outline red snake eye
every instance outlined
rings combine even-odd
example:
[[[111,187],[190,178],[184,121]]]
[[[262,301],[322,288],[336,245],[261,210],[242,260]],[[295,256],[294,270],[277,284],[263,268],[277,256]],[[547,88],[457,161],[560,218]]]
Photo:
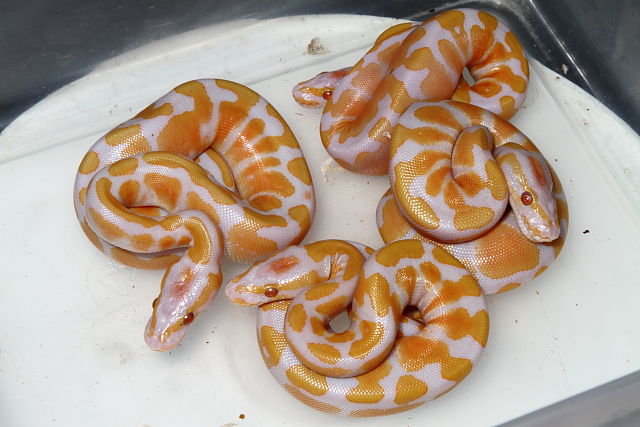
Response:
[[[331,90],[327,90],[323,92],[322,97],[326,100],[328,100],[332,95],[333,91]]]
[[[521,203],[522,201],[523,205],[528,206],[532,204],[533,202],[533,197],[531,193],[527,191],[526,191],[521,194]]]
[[[193,312],[189,312],[182,318],[182,322],[183,326],[190,325],[188,324],[192,323],[195,317],[194,313]]]
[[[266,297],[271,298],[275,297],[278,293],[278,289],[270,286],[265,289],[264,294]]]

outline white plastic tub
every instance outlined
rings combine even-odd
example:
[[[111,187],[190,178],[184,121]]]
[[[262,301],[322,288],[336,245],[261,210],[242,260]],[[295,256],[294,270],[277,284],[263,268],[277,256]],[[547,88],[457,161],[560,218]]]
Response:
[[[72,205],[72,189],[76,168],[90,145],[109,129],[127,119],[178,83],[195,78],[220,77],[247,84],[274,104],[298,136],[312,171],[318,199],[317,217],[305,242],[334,237],[355,240],[378,248],[382,243],[375,226],[375,206],[388,185],[386,178],[357,176],[333,164],[319,142],[318,127],[321,112],[299,108],[290,97],[290,87],[320,71],[354,64],[381,31],[397,21],[381,18],[335,15],[294,17],[263,21],[240,21],[195,31],[124,54],[46,98],[15,121],[0,136],[0,253],[3,269],[0,305],[0,411],[3,426],[63,425],[205,426],[218,425],[490,425],[507,421],[640,369],[640,324],[637,320],[640,268],[640,138],[591,96],[533,60],[531,84],[524,109],[513,120],[543,151],[563,182],[570,209],[570,232],[560,258],[547,272],[523,288],[489,298],[491,334],[483,360],[455,390],[429,405],[387,418],[343,420],[309,409],[287,394],[264,368],[255,339],[255,309],[232,306],[222,293],[212,307],[195,322],[182,344],[174,351],[159,354],[147,348],[141,335],[163,273],[140,271],[117,264],[93,248],[77,224]],[[328,53],[308,55],[307,44],[317,37]],[[247,267],[225,263],[226,279]]]

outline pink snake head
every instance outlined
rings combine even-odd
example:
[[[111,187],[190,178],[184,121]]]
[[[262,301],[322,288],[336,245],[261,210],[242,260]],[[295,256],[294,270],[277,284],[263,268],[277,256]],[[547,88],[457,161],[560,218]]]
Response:
[[[179,260],[168,271],[163,278],[161,292],[153,303],[153,312],[146,326],[144,336],[147,345],[152,349],[158,351],[167,351],[177,346],[184,336],[187,328],[210,303],[215,297],[221,285],[222,277],[221,273],[213,273],[203,266],[190,264],[183,260]],[[214,261],[219,263],[221,255],[217,255]],[[222,253],[221,248],[218,253]]]
[[[282,251],[277,255],[270,258],[268,262],[261,262],[257,263],[245,272],[231,280],[225,287],[225,292],[228,298],[236,304],[243,306],[260,305],[280,300],[293,299],[299,293],[301,289],[308,286],[305,281],[309,273],[299,266],[302,249],[296,246],[292,246]]]
[[[513,143],[507,143],[495,149],[494,154],[505,176],[509,190],[509,200],[521,231],[529,240],[536,242],[551,242],[558,238],[561,230],[557,212],[552,175],[543,157],[538,153],[526,150],[520,145]]]
[[[335,71],[323,72],[309,80],[299,83],[293,88],[292,93],[293,97],[298,104],[306,108],[322,108],[326,105],[327,101],[342,78],[349,72],[350,68],[344,68]]]

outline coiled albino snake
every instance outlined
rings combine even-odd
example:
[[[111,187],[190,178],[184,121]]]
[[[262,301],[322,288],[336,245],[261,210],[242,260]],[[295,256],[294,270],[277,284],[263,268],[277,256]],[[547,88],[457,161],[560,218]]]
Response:
[[[438,14],[419,25],[405,23],[391,27],[379,36],[370,50],[352,67],[321,74],[294,87],[292,96],[302,105],[313,107],[325,106],[320,125],[321,140],[329,153],[341,166],[358,173],[377,175],[386,175],[389,164],[389,144],[391,131],[406,108],[414,102],[453,99],[478,105],[507,119],[514,115],[524,101],[528,78],[528,64],[523,51],[515,36],[505,25],[488,13],[470,9],[457,9]],[[471,87],[462,76],[466,66],[475,82]]]
[[[392,414],[414,408],[447,392],[467,375],[481,355],[488,337],[488,317],[481,289],[463,265],[438,246],[416,240],[396,241],[375,252],[360,244],[337,240],[329,240],[289,248],[258,263],[229,283],[225,290],[230,300],[243,305],[258,305],[258,339],[263,358],[273,375],[293,396],[313,408],[331,413],[352,416],[374,416]],[[351,326],[340,334],[327,327],[328,321],[350,305]],[[402,313],[408,307],[414,307],[416,320]]]
[[[377,216],[379,230],[385,242],[406,238],[420,238],[439,243],[472,271],[487,295],[510,290],[537,276],[553,262],[563,246],[568,224],[568,210],[560,182],[532,142],[506,120],[516,112],[524,101],[528,79],[528,63],[519,42],[507,27],[490,14],[472,9],[455,9],[438,14],[418,26],[410,23],[395,25],[380,35],[373,46],[354,67],[321,74],[295,86],[292,96],[302,105],[312,107],[324,106],[319,134],[329,154],[343,167],[362,174],[389,174],[391,189],[381,199]],[[470,87],[461,75],[466,66],[475,81]],[[419,102],[450,99],[464,102],[449,101],[418,107]],[[421,112],[418,118],[409,110]]]
[[[540,274],[559,254],[567,232],[568,212],[560,182],[532,142],[507,121],[523,103],[529,71],[524,54],[513,34],[492,15],[463,8],[442,13],[420,25],[402,24],[386,30],[356,66],[320,75],[293,88],[296,101],[309,106],[327,101],[320,126],[321,140],[332,157],[345,168],[362,174],[389,174],[391,187],[380,202],[377,216],[380,233],[388,244],[365,260],[371,249],[351,242],[329,241],[286,249],[257,264],[227,284],[227,297],[241,305],[259,305],[258,338],[263,357],[273,376],[298,400],[321,411],[352,416],[386,415],[414,408],[447,392],[469,373],[486,343],[489,321],[481,295],[507,291]],[[334,333],[328,321],[350,306],[351,326],[344,332]],[[413,319],[402,313],[410,305],[418,310],[420,323]],[[471,88],[461,76],[466,65],[476,82]]]
[[[377,218],[380,234],[386,243],[397,239],[416,238],[436,243],[453,255],[470,270],[486,294],[495,294],[513,289],[541,274],[555,260],[563,246],[568,227],[568,209],[561,184],[533,143],[515,127],[487,110],[468,104],[452,101],[413,103],[400,118],[392,136],[390,179],[392,187],[382,198],[378,206]]]
[[[246,87],[229,81],[209,79],[187,82],[175,88],[131,119],[113,129],[94,144],[81,162],[75,181],[74,200],[77,216],[87,236],[104,253],[125,264],[141,268],[167,268],[145,332],[145,341],[153,350],[167,350],[176,346],[184,335],[185,329],[211,301],[217,293],[221,284],[220,259],[223,251],[234,261],[254,261],[289,245],[300,242],[309,229],[315,206],[311,177],[300,147],[285,121],[265,99]]]

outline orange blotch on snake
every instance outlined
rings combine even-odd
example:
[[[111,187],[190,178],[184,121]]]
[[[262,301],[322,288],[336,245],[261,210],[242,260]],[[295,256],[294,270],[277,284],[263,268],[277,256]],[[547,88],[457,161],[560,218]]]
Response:
[[[186,200],[187,206],[191,209],[198,210],[204,212],[218,224],[220,223],[220,218],[216,209],[215,206],[202,199],[198,193],[194,191],[188,191],[186,195]],[[217,191],[215,192],[210,192],[216,201],[216,202],[220,202],[220,198],[216,199],[216,195],[223,194],[227,194],[221,191]],[[226,198],[222,203],[226,203]]]
[[[149,142],[142,133],[140,124],[139,124],[129,126],[116,128],[107,133],[104,138],[107,145],[114,147],[118,147],[122,150],[120,152],[123,157],[128,157],[145,152],[150,151],[151,147]]]
[[[341,333],[338,333],[327,336],[327,341],[334,343],[352,342],[356,336],[356,332],[351,330],[347,330]],[[313,317],[312,321],[316,319]],[[326,328],[322,329],[326,331]],[[324,328],[324,323],[323,326]],[[315,332],[315,327],[314,330]]]
[[[371,128],[368,133],[368,136],[370,139],[382,144],[388,143],[389,139],[388,130],[392,127],[391,123],[387,117],[381,117]]]
[[[100,163],[99,156],[95,151],[89,151],[85,156],[82,161],[79,167],[79,173],[84,174],[88,174],[94,172],[98,168]]]
[[[108,168],[108,171],[111,176],[122,176],[132,174],[137,168],[139,163],[137,158],[127,158],[119,161],[115,163]]]
[[[496,96],[502,90],[502,86],[498,82],[489,80],[480,81],[473,86],[473,88],[477,94],[486,98],[490,98]]]
[[[150,105],[135,116],[147,120],[149,120],[161,116],[168,116],[173,114],[173,105],[167,102],[160,106],[156,107],[155,103]]]
[[[437,42],[439,50],[443,58],[450,68],[457,70],[462,70],[465,65],[465,59],[462,55],[459,45],[457,45],[450,41],[445,39],[442,39]]]
[[[326,377],[311,370],[302,365],[298,364],[299,365],[294,365],[287,369],[286,374],[287,378],[293,385],[310,393],[316,396],[320,396],[326,393],[329,389]]]
[[[537,159],[533,157],[528,157],[528,159],[536,180],[541,187],[546,187],[549,185],[546,172],[545,174],[546,165],[542,164],[545,162]]]
[[[140,252],[144,252],[148,251],[150,247],[154,244],[154,240],[152,234],[138,234],[140,235],[135,235],[128,237],[136,251]]]
[[[202,220],[194,217],[189,219],[184,225],[185,227],[193,237],[193,245],[187,250],[187,254],[194,264],[204,264],[209,261],[215,249],[213,245],[212,237],[209,233],[209,230]]]
[[[427,286],[434,286],[441,281],[442,277],[441,271],[436,265],[428,261],[420,264],[420,268],[423,276],[427,283]]]
[[[443,315],[430,320],[430,324],[437,324],[441,326],[449,337],[454,340],[458,340],[468,335],[484,347],[487,341],[489,329],[489,318],[486,310],[481,310],[473,316],[470,316],[467,310],[463,308],[456,308]]]
[[[280,258],[271,262],[270,267],[272,271],[278,274],[281,274],[289,270],[299,263],[298,257],[293,256],[286,257]]]
[[[510,96],[504,96],[500,98],[500,103],[502,111],[500,116],[505,118],[509,118],[515,114],[516,110],[515,103],[515,99]],[[526,82],[525,85],[526,88]]]
[[[126,232],[121,228],[104,218],[99,212],[92,208],[90,208],[88,212],[93,220],[95,227],[102,237],[108,240],[113,240],[120,239],[127,236]]]
[[[271,170],[267,171],[263,171],[260,175],[256,174],[250,176],[246,178],[246,181],[238,181],[238,187],[245,191],[249,199],[254,195],[265,193],[274,193],[285,198],[293,195],[296,189],[286,176],[279,172]]]
[[[413,401],[427,393],[428,387],[426,383],[410,375],[403,375],[398,380],[396,384],[396,394],[394,400],[395,404],[402,405]]]
[[[258,162],[255,162],[246,166],[242,171],[238,173],[238,184],[241,185],[241,183],[248,179],[250,179],[262,171],[267,170],[272,170],[276,168],[281,165],[281,160],[273,156],[268,156],[270,157],[265,157]],[[239,140],[246,144],[246,140],[239,139]],[[255,137],[247,137],[248,141]],[[247,150],[243,145],[242,150]],[[264,131],[264,129],[260,129],[260,133]],[[242,154],[246,156],[246,153]],[[240,159],[237,161],[241,161]]]
[[[349,303],[349,299],[345,296],[339,296],[334,298],[327,302],[318,305],[315,309],[316,312],[322,315],[330,317],[335,316],[341,312]]]
[[[449,305],[459,301],[466,296],[471,296],[476,297],[481,295],[482,291],[475,278],[470,275],[466,274],[457,281],[445,280],[438,293],[438,297],[433,299],[433,301],[423,310],[428,313],[444,305]]]
[[[288,213],[291,218],[299,224],[300,228],[300,233],[292,240],[291,244],[297,244],[303,239],[307,232],[310,227],[312,218],[312,214],[308,207],[304,205],[299,205],[289,209]],[[313,195],[310,196],[308,200],[312,199]]]
[[[498,290],[496,293],[497,294],[503,293],[519,287],[520,285],[521,287],[521,283],[509,283]]]
[[[310,323],[313,333],[319,336],[323,336],[327,334],[327,329],[325,323],[320,319],[316,317],[312,317],[310,320]]]
[[[360,305],[364,305],[365,297],[368,296],[372,307],[376,315],[381,318],[386,316],[390,307],[390,287],[386,278],[381,273],[374,273],[362,282],[364,286],[357,286],[354,296],[355,301]]]
[[[176,241],[173,237],[169,236],[164,236],[159,240],[158,244],[161,250],[167,250],[172,248],[175,247]]]
[[[478,17],[483,24],[484,24],[485,30],[485,31],[492,32],[497,28],[499,22],[498,19],[494,16],[486,12],[480,11],[478,13]]]
[[[366,107],[366,101],[357,99],[357,92],[352,89],[347,89],[341,93],[337,100],[332,95],[326,109],[329,111],[334,111],[337,113],[343,114],[346,116],[357,116]],[[321,133],[321,137],[325,146],[329,143],[324,133]],[[338,129],[333,129],[331,133],[339,133]],[[343,137],[346,141],[347,136]]]
[[[358,385],[347,391],[345,398],[352,403],[372,404],[377,403],[385,397],[385,389],[381,386],[380,381],[389,375],[392,371],[392,367],[389,361],[385,361],[375,369],[362,375],[357,376],[354,378],[358,381]]]
[[[310,301],[317,300],[321,299],[333,294],[340,286],[340,283],[334,282],[325,282],[323,284],[311,287],[308,291],[305,292],[305,299]]]
[[[443,378],[453,381],[460,381],[470,372],[473,366],[472,362],[468,359],[464,358],[459,358],[451,356],[448,345],[442,341],[429,339],[419,336],[404,337],[397,343],[398,359],[403,369],[408,372],[414,372],[422,369],[429,364],[438,363],[441,367],[441,374]]]
[[[357,155],[355,160],[356,170],[363,170],[372,175],[381,175],[386,173],[386,169],[384,170],[379,167],[381,161],[380,159],[385,156],[378,152],[372,152],[362,151]],[[348,167],[348,164],[339,159],[335,160],[342,166],[346,168]]]
[[[312,354],[317,358],[326,364],[330,364],[335,365],[341,359],[341,355],[339,350],[332,346],[327,344],[309,343],[308,342],[307,347]]]
[[[287,164],[287,168],[289,172],[297,178],[304,183],[308,185],[312,185],[312,180],[306,161],[303,157],[299,157],[292,160]]]
[[[182,247],[188,245],[191,243],[192,239],[190,236],[182,236],[178,241],[177,245],[175,246]]]
[[[411,258],[416,259],[421,258],[424,254],[424,246],[418,240],[407,240],[392,246],[385,247],[378,252],[375,257],[376,257],[377,262],[386,267],[392,267],[396,265],[405,258]]]
[[[530,270],[538,266],[540,259],[540,252],[537,246],[526,238],[520,231],[504,223],[500,223],[480,240],[477,244],[477,252],[481,261],[477,267],[482,274],[493,279],[498,279],[508,277],[519,272]],[[508,250],[504,250],[505,242],[508,246]]]
[[[144,177],[144,182],[156,195],[158,203],[163,207],[165,207],[172,211],[174,210],[182,193],[182,185],[180,179],[168,176],[158,173],[147,173]]]
[[[237,261],[251,260],[275,251],[278,249],[277,244],[272,240],[258,236],[258,228],[255,221],[251,221],[245,220],[233,226],[227,234],[227,239],[230,243],[228,247],[230,259]],[[274,222],[269,225],[268,216],[262,216],[266,220],[261,224],[272,226],[286,226],[286,222],[282,225],[278,224]],[[271,217],[274,218],[282,219],[280,217]],[[255,212],[252,216],[256,217]]]
[[[281,355],[288,345],[286,335],[269,326],[262,326],[259,332],[261,345],[261,353],[266,364],[270,367],[278,365]],[[278,303],[269,303],[271,304],[266,304],[266,306],[281,308]]]
[[[86,200],[87,191],[87,187],[85,187],[81,189],[78,194],[79,202],[80,200],[81,205],[84,205]]]
[[[349,353],[351,357],[359,359],[366,360],[374,348],[376,348],[382,341],[384,339],[385,329],[382,323],[364,320],[359,324],[362,338],[352,343]],[[375,367],[382,357],[380,357],[370,360]]]
[[[394,58],[396,61],[400,60],[396,56],[403,44],[399,41],[395,43],[378,52],[377,56],[379,64],[393,64]]]
[[[203,82],[191,81],[182,84],[174,89],[175,93],[188,97],[193,104],[192,109],[173,116],[162,129],[157,138],[157,147],[162,151],[169,151],[185,155],[189,154],[191,150],[205,150],[207,144],[204,137],[201,133],[202,125],[208,122],[211,118],[213,106]]]
[[[129,207],[135,204],[138,199],[141,187],[139,182],[135,180],[128,180],[121,185],[119,189],[119,195],[122,202],[125,206]]]
[[[460,124],[454,113],[440,105],[425,105],[415,110],[414,115],[417,118],[426,123],[436,123],[442,126],[453,129],[460,129]]]
[[[354,72],[352,75],[355,74],[350,83],[355,87],[360,89],[367,90],[370,88],[372,82],[380,81],[384,75],[384,71],[380,64],[372,62],[359,69],[357,73]]]
[[[298,304],[290,307],[288,312],[287,321],[289,325],[294,331],[298,332],[302,331],[307,321],[307,315],[302,304]]]

